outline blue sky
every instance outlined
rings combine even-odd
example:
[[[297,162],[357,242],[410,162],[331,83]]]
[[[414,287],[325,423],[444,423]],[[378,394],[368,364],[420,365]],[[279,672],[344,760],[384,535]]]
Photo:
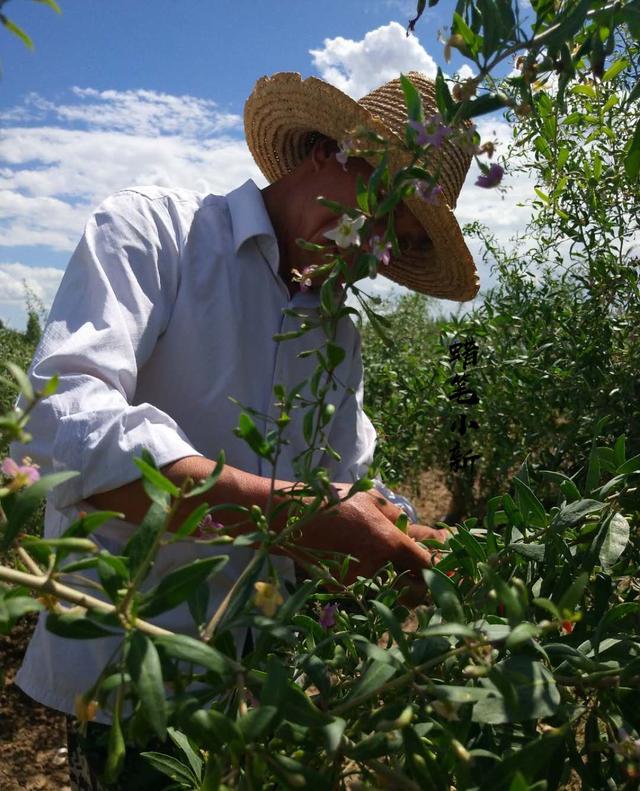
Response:
[[[305,0],[61,0],[62,16],[31,0],[12,0],[2,9],[34,39],[34,53],[5,30],[0,30],[3,75],[0,84],[0,318],[13,327],[24,327],[24,279],[48,308],[89,213],[110,193],[136,183],[156,183],[224,193],[251,177],[261,186],[265,183],[244,146],[241,120],[244,101],[259,76],[285,70],[320,76],[356,98],[386,80],[413,68],[432,74],[438,64],[451,75],[464,64],[462,58],[445,65],[437,34],[450,17],[452,2],[443,0],[418,23],[417,35],[408,39],[403,34],[414,5],[410,0],[326,0],[321,4]],[[524,225],[528,211],[515,205],[528,197],[530,184],[514,184],[506,196],[474,187],[475,175],[471,171],[456,212],[460,223],[480,218],[505,238]],[[483,120],[482,135],[506,141],[510,131],[498,117]],[[381,277],[373,287],[384,294],[390,285]],[[485,285],[488,272],[480,270]]]

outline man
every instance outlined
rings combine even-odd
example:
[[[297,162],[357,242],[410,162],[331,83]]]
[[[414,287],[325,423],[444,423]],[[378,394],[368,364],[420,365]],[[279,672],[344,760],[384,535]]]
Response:
[[[275,470],[232,433],[240,411],[230,396],[261,414],[277,417],[272,395],[274,384],[288,388],[308,378],[314,363],[299,352],[319,346],[323,339],[320,328],[292,341],[274,342],[273,335],[297,329],[301,319],[283,312],[286,308],[314,317],[319,309],[316,289],[302,290],[293,274],[317,263],[317,254],[298,247],[298,237],[323,245],[339,218],[317,200],[318,195],[355,206],[357,177],[368,178],[373,164],[357,157],[339,163],[332,141],[363,123],[397,141],[390,154],[391,167],[399,167],[406,114],[399,80],[388,83],[357,103],[322,81],[285,73],[260,80],[247,103],[244,123],[250,149],[271,184],[261,191],[250,181],[223,197],[155,187],[125,189],[105,201],[93,214],[64,275],[29,373],[36,389],[55,373],[60,377],[57,392],[36,406],[29,428],[34,438],[27,451],[44,471],[78,470],[81,474],[56,488],[47,501],[45,535],[55,537],[82,511],[93,507],[123,512],[126,520],[110,520],[92,536],[111,552],[119,552],[150,506],[132,459],[146,447],[166,476],[175,482],[208,477],[222,448],[228,460],[217,485],[197,502],[267,506],[273,474],[279,490],[295,482],[294,459],[305,447],[300,410],[295,411],[285,433],[287,441]],[[467,300],[477,292],[477,274],[452,212],[471,157],[449,141],[444,145],[441,175],[442,197],[432,205],[416,198],[397,208],[395,218],[401,253],[383,273],[421,292]],[[315,551],[348,553],[357,558],[349,573],[369,575],[390,561],[421,587],[420,571],[430,565],[430,555],[415,539],[441,536],[441,532],[413,524],[407,536],[393,525],[400,511],[382,497],[365,491],[316,516],[297,541]],[[116,644],[111,640],[72,642],[48,633],[41,618],[16,683],[37,701],[71,714],[75,698],[93,684]],[[333,480],[346,485],[365,474],[372,460],[375,433],[362,408],[362,371],[357,330],[349,320],[342,319],[335,340],[347,353],[335,372],[342,385],[328,396],[335,410],[326,432],[341,461],[322,459]],[[187,539],[161,548],[148,581],[152,585],[171,569],[220,550]],[[211,582],[211,609],[219,603],[251,556],[252,549],[231,549],[228,566]],[[155,620],[175,632],[194,632],[187,607],[179,607]],[[430,115],[435,112],[433,83],[420,74],[410,74]],[[283,556],[273,560],[281,575],[291,576],[292,560]],[[215,518],[229,527],[238,519],[234,511],[220,511]],[[27,450],[15,445],[11,454],[18,458]]]

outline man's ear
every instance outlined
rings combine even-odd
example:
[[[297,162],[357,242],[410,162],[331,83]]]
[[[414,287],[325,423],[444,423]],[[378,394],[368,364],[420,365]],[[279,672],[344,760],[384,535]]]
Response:
[[[337,142],[324,136],[315,142],[312,148],[310,156],[314,171],[317,172],[322,169],[328,164],[331,164],[332,160],[339,149]]]

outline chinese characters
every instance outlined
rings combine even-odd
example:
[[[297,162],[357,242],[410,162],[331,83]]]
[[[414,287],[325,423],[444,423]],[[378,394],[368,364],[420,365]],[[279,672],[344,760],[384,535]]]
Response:
[[[479,423],[468,412],[468,408],[476,406],[479,402],[479,398],[477,394],[469,384],[467,378],[467,370],[477,364],[479,348],[472,336],[464,340],[454,340],[449,346],[449,360],[453,373],[450,382],[452,388],[449,394],[449,400],[458,404],[461,410],[455,417],[450,426],[451,431],[456,433],[457,437],[450,449],[449,462],[450,469],[454,472],[464,471],[472,472],[476,460],[480,458],[480,454],[474,454],[468,445],[467,431],[479,429]]]

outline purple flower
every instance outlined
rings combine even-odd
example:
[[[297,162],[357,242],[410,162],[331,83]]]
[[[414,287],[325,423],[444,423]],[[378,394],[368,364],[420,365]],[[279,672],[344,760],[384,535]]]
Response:
[[[224,529],[224,525],[214,520],[212,514],[206,514],[199,524],[194,534],[198,538],[215,538],[220,530]]]
[[[483,166],[483,174],[479,176],[475,183],[476,186],[487,188],[491,188],[500,184],[504,174],[504,169],[499,165],[494,163],[489,167]]]
[[[415,180],[413,184],[416,195],[429,204],[435,205],[439,203],[439,198],[443,191],[443,188],[437,184],[430,184],[429,182],[422,180]]]
[[[40,477],[38,470],[38,465],[32,463],[29,457],[22,458],[22,465],[19,465],[12,459],[8,457],[3,460],[0,470],[3,474],[12,480],[8,485],[8,490],[11,492],[30,485],[36,482]]]
[[[319,623],[323,630],[326,631],[335,625],[335,613],[337,609],[337,604],[333,603],[332,604],[328,604],[323,607],[319,619]]]
[[[378,261],[388,267],[391,257],[392,245],[390,242],[386,242],[379,236],[373,235],[370,240],[371,251]]]
[[[312,288],[313,284],[312,278],[314,271],[318,268],[317,265],[309,265],[303,269],[301,274],[300,287],[301,292],[305,292]]]
[[[437,114],[426,120],[425,124],[415,120],[410,120],[407,125],[417,132],[416,143],[420,146],[430,145],[438,149],[446,139],[454,130],[443,124],[440,114]]]

